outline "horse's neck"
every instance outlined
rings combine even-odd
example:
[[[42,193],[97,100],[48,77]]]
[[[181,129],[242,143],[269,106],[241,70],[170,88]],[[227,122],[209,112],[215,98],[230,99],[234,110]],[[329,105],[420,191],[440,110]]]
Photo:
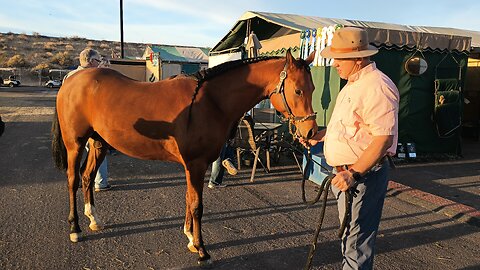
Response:
[[[250,64],[246,65],[225,73],[221,77],[211,81],[209,85],[209,94],[222,112],[227,117],[231,117],[233,121],[238,118],[262,100],[266,98],[270,92],[274,89],[279,80],[279,75],[284,66],[284,61],[273,59]]]

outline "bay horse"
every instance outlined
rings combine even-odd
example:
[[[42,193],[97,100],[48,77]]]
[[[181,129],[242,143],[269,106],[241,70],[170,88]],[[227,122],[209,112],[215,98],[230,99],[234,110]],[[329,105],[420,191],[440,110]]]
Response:
[[[90,220],[89,228],[94,232],[103,228],[95,210],[93,192],[93,179],[110,146],[127,155],[141,159],[173,161],[181,164],[185,167],[187,189],[184,232],[189,241],[187,246],[190,251],[198,253],[200,266],[209,266],[212,262],[203,242],[201,231],[201,221],[203,213],[202,194],[205,174],[210,163],[217,158],[230,130],[246,111],[265,98],[269,98],[274,107],[295,125],[297,136],[310,139],[318,129],[312,106],[312,95],[314,88],[309,66],[313,59],[314,52],[306,60],[294,59],[289,49],[284,57],[266,57],[228,62],[196,74],[196,76],[179,76],[153,83],[135,81],[111,69],[103,68],[91,68],[80,71],[65,80],[57,95],[55,113],[52,125],[52,151],[56,166],[66,172],[68,178],[70,241],[77,242],[81,231],[78,221],[76,194],[81,179],[84,197],[84,213]],[[85,145],[90,143],[90,150],[84,163],[80,166]]]

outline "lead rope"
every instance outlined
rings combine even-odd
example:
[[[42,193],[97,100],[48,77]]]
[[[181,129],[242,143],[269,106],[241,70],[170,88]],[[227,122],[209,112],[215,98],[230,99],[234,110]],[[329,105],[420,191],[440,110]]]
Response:
[[[323,193],[322,204],[319,217],[318,225],[315,231],[312,243],[307,257],[307,261],[305,265],[304,269],[307,270],[311,269],[312,262],[316,249],[319,234],[322,227],[325,214],[328,195],[332,179],[336,176],[333,173],[319,163],[312,159],[311,154],[310,148],[307,148],[307,153],[306,157],[307,163],[304,170],[302,174],[302,199],[304,203],[308,206],[313,205],[318,202]],[[325,178],[320,187],[316,196],[312,201],[308,201],[305,194],[305,183],[307,179],[306,174],[307,169],[311,164],[312,161],[322,168],[330,172],[330,174]],[[345,231],[346,227],[350,220],[351,216],[351,208],[353,197],[355,187],[353,187],[345,192],[345,205],[346,207],[344,216],[341,224],[337,234],[338,238],[342,237]],[[291,143],[287,142],[292,150],[303,153],[297,149]]]

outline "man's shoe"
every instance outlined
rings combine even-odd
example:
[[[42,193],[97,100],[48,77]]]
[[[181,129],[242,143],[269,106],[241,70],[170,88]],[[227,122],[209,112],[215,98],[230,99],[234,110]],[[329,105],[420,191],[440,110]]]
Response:
[[[228,173],[231,175],[236,175],[238,172],[234,165],[230,160],[231,159],[226,159],[222,161],[222,165],[226,168]]]
[[[95,187],[95,192],[97,192],[106,191],[111,189],[111,187],[112,186],[108,185],[104,187]]]
[[[215,183],[214,182],[210,182],[209,181],[208,188],[212,189],[219,188],[223,188],[227,186],[228,185]]]

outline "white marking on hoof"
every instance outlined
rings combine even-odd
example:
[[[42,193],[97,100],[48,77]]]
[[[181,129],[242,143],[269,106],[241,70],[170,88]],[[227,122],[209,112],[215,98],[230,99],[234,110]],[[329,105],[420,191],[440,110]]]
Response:
[[[189,242],[187,246],[187,247],[190,251],[194,253],[198,253],[198,252],[197,248],[193,245],[193,242]]]
[[[89,228],[93,231],[98,231],[103,229],[103,227],[99,218],[94,216],[96,216],[96,214],[95,207],[88,203],[89,204],[85,204],[85,209],[84,214],[90,219],[90,223]]]
[[[70,233],[70,241],[74,243],[77,243],[79,239],[79,237],[78,233]]]
[[[94,231],[98,231],[103,230],[104,226],[102,225],[91,223],[89,226],[90,230]]]
[[[198,264],[200,268],[212,268],[213,264],[213,260],[211,258],[207,260],[198,260]]]
[[[187,247],[190,251],[194,253],[198,253],[198,251],[193,244],[193,234],[192,236],[191,232],[187,231],[186,227],[184,225],[184,233],[187,237],[189,241],[188,245],[187,246]]]

